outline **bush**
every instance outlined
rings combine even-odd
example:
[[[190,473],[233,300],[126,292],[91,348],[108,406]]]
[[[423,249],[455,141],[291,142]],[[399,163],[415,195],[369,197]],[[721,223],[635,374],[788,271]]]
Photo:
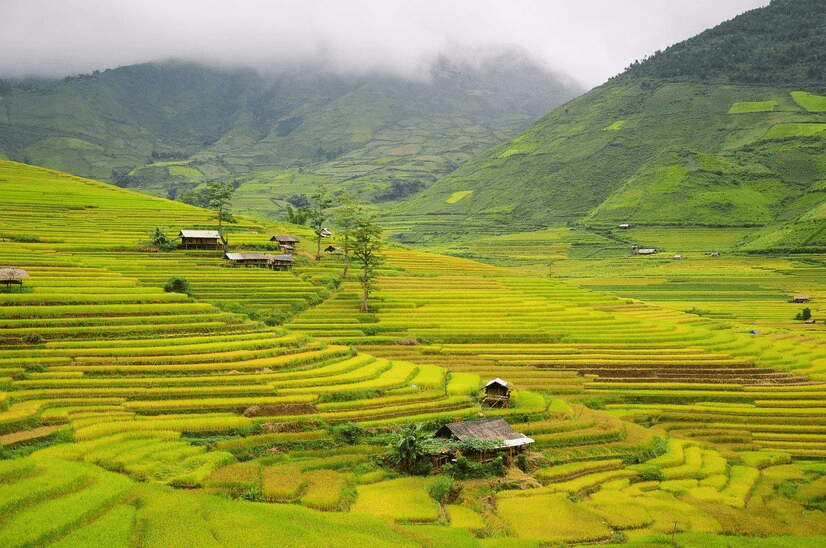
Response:
[[[173,276],[165,283],[164,288],[165,292],[183,293],[190,297],[192,296],[192,292],[190,284],[186,278],[182,276]]]
[[[340,425],[333,426],[331,430],[334,440],[338,443],[348,445],[356,445],[360,443],[364,436],[364,429],[356,423],[352,422],[348,422]]]
[[[445,476],[439,476],[431,485],[429,489],[429,493],[432,498],[438,502],[442,503],[449,495],[454,485],[454,481],[452,478]]]
[[[798,313],[795,317],[796,320],[803,320],[803,321],[807,320],[811,318],[811,312],[810,308],[807,307],[802,310],[802,312]]]
[[[176,242],[168,237],[168,236],[162,228],[156,226],[150,233],[149,239],[146,243],[147,246],[153,247],[165,251],[170,251],[176,248],[177,246]]]

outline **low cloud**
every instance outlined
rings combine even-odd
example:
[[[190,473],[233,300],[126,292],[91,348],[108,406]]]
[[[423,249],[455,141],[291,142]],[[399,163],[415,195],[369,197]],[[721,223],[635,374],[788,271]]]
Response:
[[[15,77],[31,75],[63,76],[136,63],[177,58],[227,66],[243,65],[261,69],[288,64],[313,63],[341,73],[387,72],[408,77],[422,76],[437,55],[449,50],[475,51],[487,44],[517,46],[550,68],[563,71],[587,85],[598,85],[634,61],[753,8],[767,5],[769,0],[640,0],[636,1],[596,0],[577,2],[557,0],[420,0],[416,2],[395,2],[384,0],[235,0],[226,3],[207,0],[145,0],[138,2],[112,0],[1,0],[0,5],[0,74]]]

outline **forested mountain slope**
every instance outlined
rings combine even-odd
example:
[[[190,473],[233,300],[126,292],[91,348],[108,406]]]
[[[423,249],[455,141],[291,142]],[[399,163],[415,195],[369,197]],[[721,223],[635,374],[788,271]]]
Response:
[[[249,69],[221,70],[174,62],[129,66],[46,84],[0,83],[0,155],[173,198],[205,180],[236,181],[238,208],[277,217],[284,198],[310,190],[322,181],[336,188],[346,188],[363,202],[395,200],[422,189],[482,151],[513,136],[550,109],[582,92],[568,77],[547,72],[518,51],[504,50],[490,51],[471,62],[439,58],[420,82],[382,75],[342,76],[311,67],[285,69],[266,75]]]
[[[777,0],[768,7],[745,14],[630,67],[624,74],[549,113],[523,134],[484,153],[399,208],[392,223],[409,231],[403,238],[413,241],[454,227],[492,232],[532,229],[568,223],[581,223],[596,227],[627,223],[639,225],[775,226],[779,223],[796,222],[798,235],[750,243],[749,249],[811,248],[826,245],[825,237],[816,230],[826,192],[826,163],[823,158],[826,129],[826,97],[822,96],[818,60],[826,57],[826,43],[812,28],[826,28],[826,7],[818,3]],[[806,50],[791,69],[785,60],[789,52]],[[761,54],[747,44],[759,36]],[[718,50],[732,47],[730,56],[721,58]],[[798,23],[802,30],[798,35],[791,31]]]

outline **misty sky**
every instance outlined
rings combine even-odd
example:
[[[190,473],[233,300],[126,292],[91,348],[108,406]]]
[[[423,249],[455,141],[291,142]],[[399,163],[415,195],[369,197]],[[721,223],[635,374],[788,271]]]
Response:
[[[0,76],[17,77],[31,75],[64,76],[137,63],[175,58],[224,65],[240,64],[263,69],[279,64],[313,62],[339,72],[387,72],[414,77],[422,75],[439,52],[471,52],[488,44],[519,46],[551,69],[564,71],[587,88],[603,83],[633,62],[753,8],[769,5],[767,0],[242,0],[0,0]]]

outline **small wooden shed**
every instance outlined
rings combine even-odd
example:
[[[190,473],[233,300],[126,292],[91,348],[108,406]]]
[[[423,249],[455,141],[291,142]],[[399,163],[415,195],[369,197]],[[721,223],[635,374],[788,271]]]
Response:
[[[656,248],[638,248],[633,251],[637,255],[652,255],[656,253],[658,253],[657,252]]]
[[[181,247],[185,249],[222,249],[221,234],[216,230],[199,230],[185,229],[180,231],[178,237],[182,239]]]
[[[7,288],[11,285],[23,285],[23,279],[28,278],[29,274],[24,269],[16,267],[0,267],[0,284],[4,284]]]
[[[274,235],[270,240],[271,242],[275,242],[278,244],[279,250],[285,253],[289,254],[293,252],[295,248],[300,243],[299,239],[292,235]]]
[[[510,395],[513,387],[500,378],[496,378],[486,383],[484,387],[485,395],[482,401],[483,407],[496,408],[507,408],[509,405]]]
[[[504,453],[510,458],[523,451],[526,445],[533,443],[533,439],[517,432],[502,418],[486,418],[460,422],[456,422],[445,425],[434,434],[434,438],[463,441],[469,438],[475,438],[481,440],[501,440],[501,444],[489,452],[477,455],[463,455],[469,458],[484,461],[493,459],[500,454]],[[442,461],[444,461],[448,455],[442,455]]]
[[[793,297],[792,302],[797,303],[805,303],[810,302],[811,298],[812,297],[808,296],[799,295]]]
[[[342,247],[338,246],[329,245],[323,250],[326,252],[330,254],[331,255],[339,255],[343,253],[343,251]]]

